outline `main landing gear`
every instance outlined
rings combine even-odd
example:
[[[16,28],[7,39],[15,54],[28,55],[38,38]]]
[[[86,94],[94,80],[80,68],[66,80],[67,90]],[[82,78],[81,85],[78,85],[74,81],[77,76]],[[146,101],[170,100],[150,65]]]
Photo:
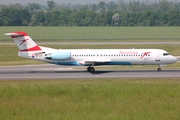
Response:
[[[160,65],[158,65],[159,69],[158,67],[157,71],[161,71]]]
[[[88,72],[94,73],[95,72],[95,68],[93,66],[89,66],[87,69]]]

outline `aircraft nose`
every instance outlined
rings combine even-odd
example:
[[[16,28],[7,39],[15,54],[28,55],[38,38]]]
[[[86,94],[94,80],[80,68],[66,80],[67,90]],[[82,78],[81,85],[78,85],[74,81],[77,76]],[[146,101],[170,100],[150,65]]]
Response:
[[[178,59],[177,58],[173,56],[172,58],[172,62],[177,62]]]
[[[168,63],[171,63],[169,64],[177,62],[178,59],[176,57],[172,56],[171,56],[166,59]]]

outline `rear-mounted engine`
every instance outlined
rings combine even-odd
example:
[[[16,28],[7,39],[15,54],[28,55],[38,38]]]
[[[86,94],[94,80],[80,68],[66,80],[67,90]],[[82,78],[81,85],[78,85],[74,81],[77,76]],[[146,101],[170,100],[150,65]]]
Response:
[[[61,60],[59,61],[67,60],[71,59],[71,53],[69,52],[55,52],[53,53],[45,54],[45,58],[47,59],[54,60]]]

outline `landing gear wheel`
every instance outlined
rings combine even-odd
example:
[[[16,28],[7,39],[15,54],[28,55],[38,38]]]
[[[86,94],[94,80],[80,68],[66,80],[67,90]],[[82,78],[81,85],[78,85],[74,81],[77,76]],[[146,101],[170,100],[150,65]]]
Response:
[[[158,68],[157,71],[161,71],[161,68]]]
[[[90,72],[93,73],[95,72],[95,69],[92,67],[91,66]]]
[[[92,73],[95,72],[95,68],[93,67],[89,67],[88,66],[87,71]]]
[[[91,68],[90,66],[89,68],[88,66],[87,71],[90,72]]]

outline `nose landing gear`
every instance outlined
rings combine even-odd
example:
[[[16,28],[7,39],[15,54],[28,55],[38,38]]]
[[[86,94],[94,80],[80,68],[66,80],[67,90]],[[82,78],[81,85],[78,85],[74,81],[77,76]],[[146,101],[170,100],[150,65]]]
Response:
[[[160,65],[158,65],[159,69],[158,67],[157,71],[161,71]]]
[[[158,68],[157,71],[161,71],[161,68]]]

